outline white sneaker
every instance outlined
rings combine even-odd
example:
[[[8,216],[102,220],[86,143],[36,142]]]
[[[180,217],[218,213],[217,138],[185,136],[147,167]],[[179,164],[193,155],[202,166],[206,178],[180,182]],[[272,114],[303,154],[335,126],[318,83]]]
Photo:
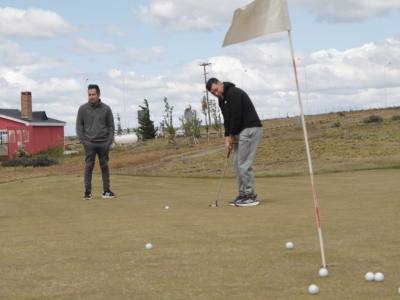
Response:
[[[246,207],[255,206],[259,205],[259,201],[256,199],[256,195],[255,197],[250,196],[252,197],[247,197],[243,199],[241,199],[235,202],[235,205],[239,207]]]

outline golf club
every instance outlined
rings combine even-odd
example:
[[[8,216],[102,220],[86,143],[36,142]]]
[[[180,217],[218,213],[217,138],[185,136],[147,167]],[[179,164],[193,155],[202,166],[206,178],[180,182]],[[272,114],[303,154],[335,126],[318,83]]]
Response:
[[[230,156],[231,150],[229,150],[226,156],[224,164],[224,168],[222,173],[221,176],[218,190],[215,202],[210,204],[209,203],[209,207],[218,207],[218,203],[220,195],[222,189],[222,185],[224,177],[225,177],[228,165],[228,160]]]

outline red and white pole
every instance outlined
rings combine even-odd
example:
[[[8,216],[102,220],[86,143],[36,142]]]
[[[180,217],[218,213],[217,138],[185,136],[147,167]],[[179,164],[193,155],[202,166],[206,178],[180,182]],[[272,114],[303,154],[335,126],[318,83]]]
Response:
[[[306,150],[310,177],[311,187],[314,203],[315,213],[315,217],[318,234],[320,246],[322,262],[322,265],[325,269],[327,266],[325,254],[323,237],[322,232],[320,212],[320,207],[315,185],[314,178],[314,174],[311,155],[309,144],[307,129],[305,120],[304,115],[303,103],[302,102],[299,84],[297,69],[294,52],[294,49],[290,29],[288,32],[290,45],[293,64],[295,80],[296,84],[298,100],[300,111],[301,122],[302,124],[304,136]]]

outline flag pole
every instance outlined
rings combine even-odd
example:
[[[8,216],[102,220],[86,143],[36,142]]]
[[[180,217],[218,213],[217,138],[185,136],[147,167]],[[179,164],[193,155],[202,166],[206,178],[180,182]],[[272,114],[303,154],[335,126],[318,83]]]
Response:
[[[325,254],[321,223],[320,212],[320,207],[315,185],[314,178],[314,174],[311,155],[310,150],[307,129],[306,124],[304,116],[304,112],[303,105],[301,97],[298,77],[297,68],[295,59],[294,50],[291,34],[291,30],[288,30],[289,41],[290,45],[292,59],[293,63],[294,73],[297,91],[298,101],[300,109],[301,124],[302,124],[304,136],[306,150],[309,169],[310,180],[312,193],[314,202],[315,216],[316,223],[318,234],[320,246],[322,262],[322,267],[326,268],[327,266]]]

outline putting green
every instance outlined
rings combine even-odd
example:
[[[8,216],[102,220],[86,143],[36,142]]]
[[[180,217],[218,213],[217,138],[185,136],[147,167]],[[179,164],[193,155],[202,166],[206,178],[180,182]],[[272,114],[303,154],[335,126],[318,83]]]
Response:
[[[209,208],[208,204],[214,199],[219,180],[145,177],[112,176],[112,185],[119,198],[104,201],[100,197],[100,177],[94,177],[94,200],[82,201],[82,178],[74,176],[57,176],[0,184],[0,299],[236,299],[308,299],[307,286],[313,282],[320,287],[319,299],[400,299],[397,290],[400,285],[400,201],[400,172],[395,170],[381,170],[321,175],[316,178],[321,204],[323,229],[330,276],[324,279],[318,278],[318,270],[321,262],[313,215],[313,205],[307,177],[267,178],[256,179],[257,190],[263,202],[259,207],[245,208],[227,207]],[[363,279],[366,271],[385,272],[385,281],[381,283],[368,283]],[[235,183],[233,179],[225,179],[223,188],[224,203],[235,195]],[[294,250],[285,250],[287,240],[295,243]],[[151,251],[144,248],[149,241],[155,246]]]

